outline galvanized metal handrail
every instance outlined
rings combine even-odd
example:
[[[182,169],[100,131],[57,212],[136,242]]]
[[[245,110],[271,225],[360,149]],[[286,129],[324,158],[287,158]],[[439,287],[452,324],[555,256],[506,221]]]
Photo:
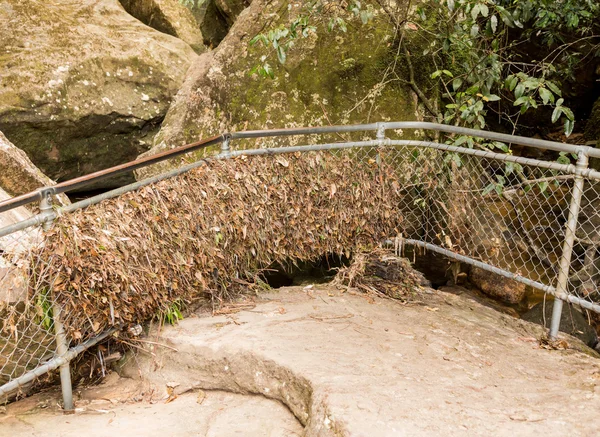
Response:
[[[117,175],[154,164],[187,153],[221,143],[221,153],[214,159],[224,159],[246,155],[270,155],[300,152],[380,147],[406,146],[440,150],[483,158],[510,162],[564,172],[574,176],[575,181],[561,261],[561,271],[555,287],[536,281],[425,241],[406,239],[402,243],[426,248],[451,258],[539,289],[556,297],[550,336],[555,337],[558,331],[563,300],[600,313],[600,305],[569,294],[565,286],[581,200],[581,189],[583,178],[600,179],[600,172],[587,168],[588,157],[600,157],[600,150],[585,146],[577,146],[548,141],[425,122],[384,122],[368,124],[248,131],[223,134],[61,183],[51,187],[45,187],[0,203],[0,213],[36,201],[40,201],[40,213],[28,219],[0,229],[0,237],[37,225],[47,226],[62,214],[72,212],[160,181],[182,174],[205,164],[207,160],[201,160],[161,174],[64,206],[53,209],[49,201],[53,195],[68,192]],[[477,137],[512,144],[576,154],[579,158],[576,165],[545,161],[482,150],[464,148],[430,141],[385,139],[385,131],[397,129],[422,129]],[[114,333],[114,328],[72,349],[66,348],[66,339],[61,329],[56,329],[57,355],[48,362],[0,387],[0,395],[6,394],[46,372],[60,367],[66,409],[72,408],[72,397],[69,374],[69,361],[86,348]],[[230,151],[230,140],[303,135],[317,135],[362,131],[376,131],[376,140],[303,145]],[[60,320],[55,320],[55,327],[60,325]]]
[[[149,156],[50,186],[46,186],[34,191],[0,202],[0,213],[7,211],[16,207],[39,201],[47,194],[53,195],[70,192],[127,172],[142,168],[188,153],[233,139],[243,139],[276,137],[304,135],[316,135],[368,131],[380,131],[400,129],[421,129],[477,137],[512,144],[517,144],[530,147],[576,154],[583,153],[589,157],[595,157],[600,158],[600,150],[587,146],[578,146],[550,141],[479,130],[428,122],[379,122],[375,123],[340,126],[308,127],[266,130],[257,130],[226,133]]]

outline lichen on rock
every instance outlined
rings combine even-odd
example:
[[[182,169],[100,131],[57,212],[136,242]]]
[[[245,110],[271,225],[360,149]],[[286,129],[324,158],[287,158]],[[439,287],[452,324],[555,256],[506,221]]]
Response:
[[[177,37],[190,45],[197,53],[205,52],[204,39],[198,23],[190,10],[183,5],[177,0],[119,0],[127,12],[147,25],[161,32]]]
[[[268,1],[256,0],[242,12],[226,37],[215,51],[202,54],[195,62],[168,112],[150,154],[230,130],[278,128],[317,125],[345,124],[395,120],[415,120],[417,104],[408,87],[401,81],[385,81],[383,77],[386,67],[392,63],[395,55],[393,28],[382,14],[378,13],[371,23],[344,33],[321,31],[296,41],[285,64],[276,66],[274,80],[250,73],[270,51],[262,47],[249,45],[249,41],[257,34],[290,22],[298,13],[287,0]],[[148,176],[167,167],[161,166],[138,173],[138,177]],[[275,146],[282,140],[273,140],[268,143]]]
[[[76,2],[68,0],[45,1],[37,0],[1,0],[0,5],[0,48],[0,130],[18,147],[24,150],[38,167],[52,178],[62,180],[130,160],[149,148],[152,135],[157,129],[192,60],[197,56],[187,43],[149,28],[125,12],[117,0],[103,0]]]

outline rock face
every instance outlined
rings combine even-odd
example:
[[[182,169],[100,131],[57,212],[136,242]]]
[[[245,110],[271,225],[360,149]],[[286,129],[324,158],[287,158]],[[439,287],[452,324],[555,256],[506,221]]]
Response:
[[[189,9],[184,6],[177,0],[119,0],[127,12],[145,24],[159,31],[176,37],[188,43],[197,53],[201,53],[205,51],[204,40],[199,25]]]
[[[7,303],[11,304],[25,300],[27,294],[28,276],[25,256],[28,251],[42,242],[42,235],[39,228],[30,228],[0,238],[0,303]],[[35,190],[41,187],[54,185],[55,183],[38,169],[29,159],[25,153],[8,141],[0,131],[0,202],[15,196]],[[0,228],[11,225],[29,218],[33,215],[30,209],[22,206],[0,214]],[[55,198],[62,206],[70,203],[68,197],[64,195],[60,195]]]
[[[472,266],[470,272],[470,281],[481,290],[481,291],[490,296],[504,301],[513,304],[519,303],[525,296],[526,290],[526,286],[521,283],[484,270],[477,267]]]
[[[588,141],[589,145],[594,146],[600,149],[600,98],[595,103],[589,118],[586,123],[584,135],[585,139]],[[600,158],[591,158],[590,161],[590,167],[600,171]]]
[[[41,239],[41,234],[39,229],[30,228],[29,229],[17,232],[4,237],[0,237],[0,307],[4,303],[15,303],[25,300],[27,293],[28,276],[27,275],[27,266],[23,264],[24,254],[31,248],[40,243]],[[28,219],[32,216],[31,212],[25,207],[20,207],[0,214],[0,228]],[[0,201],[8,199],[12,197],[0,187]]]
[[[38,167],[53,179],[62,180],[131,160],[149,147],[149,140],[157,129],[190,64],[197,57],[189,45],[178,39],[149,28],[125,12],[117,0],[59,0],[53,1],[31,0],[0,0],[0,48],[0,130],[18,147],[24,150]]]
[[[250,73],[269,49],[249,45],[249,41],[257,34],[287,23],[293,19],[293,14],[288,14],[287,1],[256,0],[242,12],[226,37],[216,50],[202,54],[195,62],[183,86],[175,98],[158,135],[155,139],[152,153],[229,130],[256,129],[391,120],[414,120],[416,116],[416,103],[408,89],[396,81],[393,86],[381,84],[383,72],[396,52],[391,43],[393,31],[380,13],[374,21],[355,32],[341,33],[323,31],[298,40],[288,54],[286,64],[279,66],[276,59],[268,59],[275,72],[274,80]],[[157,168],[139,172],[138,178],[156,172]]]
[[[35,166],[24,152],[16,147],[0,132],[0,168],[2,171],[0,174],[0,187],[7,197],[20,195],[37,189],[44,186],[50,186],[56,183],[45,175]],[[69,203],[68,198],[64,195],[59,195],[57,198],[60,203],[64,205]]]
[[[6,253],[18,255],[27,250],[37,243],[39,239],[39,232],[32,230],[23,230],[4,237],[0,237],[0,254]],[[24,207],[19,207],[0,214],[0,228],[28,219],[32,216],[31,211]],[[12,197],[0,187],[0,202]]]
[[[204,43],[210,47],[216,47],[225,37],[240,13],[250,4],[251,0],[188,0],[185,3],[190,9],[202,31],[204,38]]]
[[[465,297],[436,292],[422,294],[423,305],[399,306],[397,302],[347,293],[324,286],[315,286],[308,292],[301,287],[283,288],[276,293],[258,296],[252,309],[238,312],[234,323],[225,315],[188,317],[177,326],[153,330],[151,340],[167,346],[143,345],[149,352],[130,360],[122,369],[122,375],[140,378],[152,386],[156,397],[167,398],[169,385],[180,384],[172,390],[177,395],[194,388],[259,394],[283,402],[305,426],[303,437],[372,437],[458,435],[493,435],[502,437],[542,435],[548,437],[571,435],[591,436],[600,434],[600,423],[587,417],[600,407],[600,398],[589,394],[598,390],[598,382],[589,377],[598,371],[597,358],[576,339],[560,334],[560,338],[592,355],[588,356],[571,350],[549,351],[535,346],[543,331],[541,327],[497,312]],[[564,398],[587,407],[565,410]]]

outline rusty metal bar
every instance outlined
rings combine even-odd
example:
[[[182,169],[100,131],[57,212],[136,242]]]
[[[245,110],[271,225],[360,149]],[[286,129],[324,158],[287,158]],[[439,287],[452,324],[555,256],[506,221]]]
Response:
[[[48,187],[44,187],[38,190],[18,196],[9,199],[0,203],[0,213],[37,201],[41,201],[45,193],[49,192],[53,195],[64,193],[88,186],[96,182],[141,168],[197,150],[211,146],[223,142],[225,137],[224,135],[219,135],[210,138],[169,150],[150,156],[109,168],[102,170]]]
[[[577,154],[582,152],[591,157],[600,157],[600,150],[586,146],[576,146],[562,143],[498,133],[427,122],[378,122],[378,123],[338,126],[309,127],[265,130],[246,131],[222,134],[127,163],[116,166],[87,175],[63,182],[51,187],[47,187],[0,202],[0,213],[32,202],[41,200],[44,191],[51,191],[53,195],[72,191],[102,180],[147,166],[187,153],[219,143],[226,142],[227,148],[231,139],[243,139],[301,135],[318,135],[334,133],[369,131],[382,132],[395,129],[422,129],[477,137],[514,144],[518,144],[531,147]]]

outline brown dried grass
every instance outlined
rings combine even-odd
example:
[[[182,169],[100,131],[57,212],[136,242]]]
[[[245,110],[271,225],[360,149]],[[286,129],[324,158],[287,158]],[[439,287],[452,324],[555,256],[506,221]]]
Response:
[[[394,170],[385,164],[377,164],[372,160],[361,161],[352,154],[306,153],[302,154],[213,161],[193,171],[60,218],[48,236],[46,244],[36,258],[45,260],[42,287],[51,288],[66,317],[64,322],[73,340],[84,339],[118,323],[126,325],[150,319],[176,301],[185,302],[204,297],[216,304],[254,288],[260,271],[276,262],[284,264],[294,260],[313,260],[327,253],[348,255],[373,248],[386,238],[403,232],[403,196]]]

